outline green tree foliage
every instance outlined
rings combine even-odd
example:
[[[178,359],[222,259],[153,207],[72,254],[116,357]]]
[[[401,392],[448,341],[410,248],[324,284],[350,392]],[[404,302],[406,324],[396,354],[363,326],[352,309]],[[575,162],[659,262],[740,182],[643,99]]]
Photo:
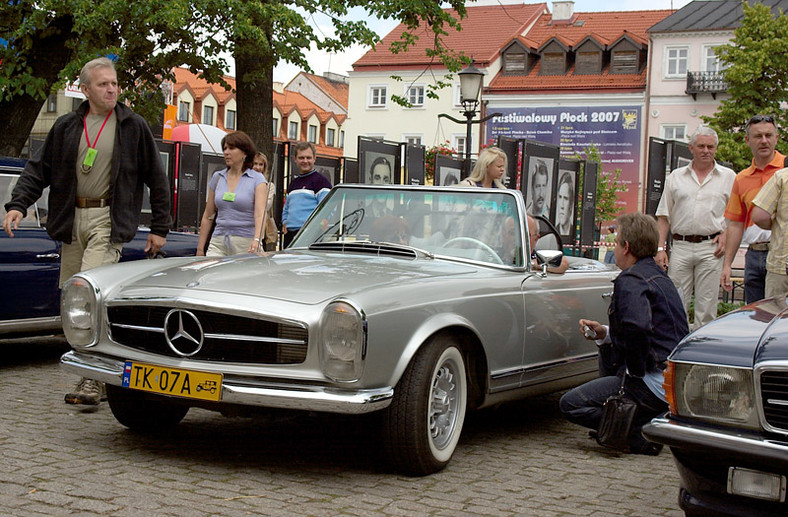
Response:
[[[150,121],[159,122],[162,105],[161,82],[170,76],[173,66],[184,66],[211,82],[223,84],[222,71],[227,67],[222,55],[235,56],[239,129],[245,130],[262,149],[270,151],[272,135],[271,110],[273,65],[283,60],[310,71],[304,52],[311,47],[336,52],[353,44],[373,45],[380,39],[365,21],[351,21],[348,16],[350,9],[362,10],[369,17],[398,20],[408,27],[401,39],[392,45],[392,51],[401,52],[414,43],[426,27],[433,42],[434,57],[456,72],[460,66],[458,58],[440,42],[448,27],[458,27],[460,18],[465,16],[464,0],[451,0],[443,4],[435,0],[109,0],[98,2],[84,0],[12,0],[0,3],[0,38],[8,43],[0,49],[0,154],[19,154],[46,96],[75,78],[82,65],[94,57],[110,54],[117,55],[117,67],[124,98]],[[333,26],[331,31],[317,31],[312,22],[314,14],[326,15]],[[454,13],[442,9],[442,5],[454,8]]]
[[[619,168],[612,171],[603,171],[601,158],[598,148],[593,146],[584,149],[583,154],[576,153],[576,158],[585,160],[597,163],[599,173],[597,178],[596,207],[595,222],[600,228],[602,223],[614,220],[621,213],[621,208],[618,204],[618,192],[622,192],[626,190],[625,184],[619,180],[621,169]],[[578,214],[583,206],[578,205]],[[580,180],[584,180],[584,173]]]
[[[788,100],[788,17],[781,11],[775,15],[768,7],[758,2],[751,6],[746,2],[742,2],[744,16],[741,26],[734,31],[734,37],[730,43],[717,48],[718,58],[728,67],[723,71],[731,98],[722,101],[716,113],[711,117],[703,117],[704,121],[718,132],[719,140],[717,159],[733,162],[735,170],[741,170],[751,163],[752,153],[745,143],[744,131],[747,120],[757,114],[772,114],[777,117],[781,143],[777,143],[779,148],[785,145],[787,134],[784,128],[788,127],[788,113],[780,106]]]

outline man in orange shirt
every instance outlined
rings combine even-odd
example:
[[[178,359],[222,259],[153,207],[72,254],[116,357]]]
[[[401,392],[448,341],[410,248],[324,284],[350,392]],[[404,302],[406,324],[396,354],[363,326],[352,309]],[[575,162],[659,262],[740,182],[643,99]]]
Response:
[[[746,126],[745,139],[753,154],[752,165],[737,174],[726,209],[725,217],[728,221],[725,251],[721,279],[722,287],[727,291],[732,291],[731,274],[731,265],[741,243],[749,245],[745,260],[744,284],[746,304],[764,298],[765,290],[766,262],[771,232],[754,225],[751,217],[752,201],[766,182],[773,176],[776,171],[785,167],[785,156],[775,150],[778,138],[778,133],[774,117],[770,115],[756,115],[749,120]]]

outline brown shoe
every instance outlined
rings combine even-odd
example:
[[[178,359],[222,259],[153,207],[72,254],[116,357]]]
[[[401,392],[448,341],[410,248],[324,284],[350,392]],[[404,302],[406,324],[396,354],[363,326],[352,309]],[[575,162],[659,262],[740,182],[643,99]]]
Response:
[[[65,396],[65,402],[71,404],[96,405],[100,404],[103,384],[91,379],[82,378],[73,392],[67,393]]]

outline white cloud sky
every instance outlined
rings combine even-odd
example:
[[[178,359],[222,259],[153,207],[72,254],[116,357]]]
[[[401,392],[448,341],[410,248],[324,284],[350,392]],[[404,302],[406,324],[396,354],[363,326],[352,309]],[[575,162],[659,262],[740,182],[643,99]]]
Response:
[[[641,0],[575,0],[574,5],[575,11],[625,11],[649,9],[678,9],[688,4],[690,0],[652,0],[646,4]],[[365,54],[369,47],[354,46],[341,53],[330,54],[312,49],[306,53],[307,59],[314,72],[319,76],[328,71],[345,75],[352,69],[352,64]],[[274,80],[287,84],[299,71],[298,67],[285,63],[280,63],[274,70]],[[382,37],[395,28],[398,23],[388,20],[373,20],[369,21],[370,26]],[[506,0],[480,0],[465,5],[491,5],[521,3],[516,1]],[[326,32],[330,31],[330,24],[322,22],[319,18],[315,18],[313,24],[319,31]],[[351,13],[350,19],[365,19],[363,10],[356,8]],[[547,2],[549,8],[552,12],[552,2]],[[538,3],[532,0],[525,3]]]

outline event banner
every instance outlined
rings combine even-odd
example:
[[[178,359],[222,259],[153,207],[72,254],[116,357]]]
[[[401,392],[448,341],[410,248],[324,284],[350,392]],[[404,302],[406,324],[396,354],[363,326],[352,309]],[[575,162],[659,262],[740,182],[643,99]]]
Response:
[[[626,212],[637,211],[641,147],[642,110],[640,106],[599,106],[595,107],[493,108],[502,115],[492,118],[487,124],[486,142],[495,141],[499,136],[520,139],[529,139],[560,146],[562,157],[573,158],[576,152],[584,156],[585,149],[594,146],[599,150],[603,169],[606,173],[621,168],[620,180],[626,185],[626,191],[619,193],[619,202]]]

